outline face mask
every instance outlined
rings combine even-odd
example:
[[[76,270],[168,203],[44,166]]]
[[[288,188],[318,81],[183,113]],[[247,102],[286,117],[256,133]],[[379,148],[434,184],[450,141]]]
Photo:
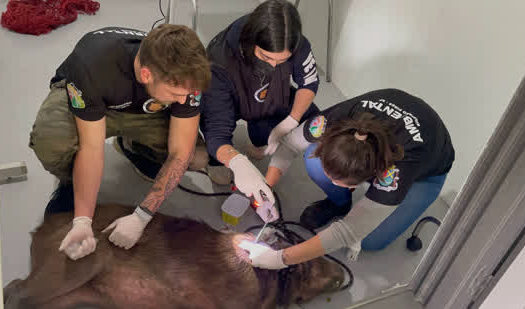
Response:
[[[261,60],[255,56],[254,58],[253,65],[254,71],[257,76],[266,77],[271,75],[275,71],[275,67],[266,62]]]

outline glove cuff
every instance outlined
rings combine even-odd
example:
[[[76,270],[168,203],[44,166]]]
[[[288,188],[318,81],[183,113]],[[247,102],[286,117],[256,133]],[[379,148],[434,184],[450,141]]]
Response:
[[[251,165],[251,163],[247,157],[245,155],[241,154],[237,154],[237,155],[230,159],[229,164],[230,169],[235,172],[236,167],[235,166],[245,160],[249,162]]]
[[[146,224],[148,224],[150,220],[154,217],[153,216],[149,214],[144,210],[143,210],[141,206],[137,206],[134,212],[141,220],[143,222]]]
[[[279,263],[279,267],[282,268],[286,268],[289,266],[284,263],[283,256],[284,249],[282,249],[277,251],[277,263]]]
[[[80,217],[75,217],[73,220],[73,226],[77,225],[78,224],[83,224],[91,226],[92,222],[92,219],[86,216],[78,216]]]
[[[290,115],[288,115],[285,119],[286,122],[292,124],[294,124],[294,128],[298,126],[299,124],[299,122]]]

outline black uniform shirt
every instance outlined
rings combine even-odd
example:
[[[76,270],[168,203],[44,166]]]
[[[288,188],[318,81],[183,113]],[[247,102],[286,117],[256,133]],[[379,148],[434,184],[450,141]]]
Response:
[[[107,110],[112,110],[130,113],[155,113],[170,109],[172,117],[189,118],[199,114],[200,92],[195,92],[187,97],[185,104],[174,103],[170,105],[163,104],[150,97],[143,85],[136,80],[134,69],[134,60],[142,40],[148,34],[141,31],[124,28],[109,27],[88,33],[82,37],[66,60],[61,64],[51,82],[52,83],[65,79],[69,100],[69,106],[74,115],[84,120],[91,121],[100,120],[105,114]]]
[[[322,135],[326,129],[338,121],[353,118],[364,112],[372,113],[379,119],[389,120],[394,124],[395,130],[394,135],[404,150],[404,157],[386,170],[383,174],[383,179],[374,178],[368,181],[372,184],[365,195],[372,201],[386,205],[398,205],[403,201],[409,189],[414,182],[431,176],[443,175],[451,169],[455,154],[448,131],[439,116],[429,105],[419,98],[397,89],[383,89],[370,92],[335,105],[306,121],[304,128],[304,137],[310,142],[315,143]]]

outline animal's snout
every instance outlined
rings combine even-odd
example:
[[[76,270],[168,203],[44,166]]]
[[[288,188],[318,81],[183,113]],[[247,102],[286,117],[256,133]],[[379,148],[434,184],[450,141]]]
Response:
[[[353,282],[353,275],[351,272],[347,273],[347,272],[343,270],[342,266],[339,265],[333,262],[333,266],[337,267],[337,269],[336,273],[333,278],[331,291],[337,291],[339,290],[346,285],[350,286]]]

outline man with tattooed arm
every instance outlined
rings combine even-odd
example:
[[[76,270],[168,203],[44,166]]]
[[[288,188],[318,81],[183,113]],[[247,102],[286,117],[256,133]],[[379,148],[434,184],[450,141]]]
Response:
[[[74,217],[71,228],[58,249],[75,261],[95,251],[97,243],[91,226],[103,172],[105,138],[116,136],[115,147],[131,161],[139,174],[153,182],[153,186],[143,201],[137,205],[132,214],[117,219],[104,230],[109,233],[109,240],[116,245],[128,249],[136,244],[153,215],[176,186],[187,169],[198,169],[207,166],[208,156],[204,148],[195,147],[198,137],[200,92],[208,86],[211,77],[210,68],[204,47],[195,33],[185,26],[161,25],[148,33],[120,27],[109,27],[90,32],[82,37],[66,60],[60,65],[51,81],[50,92],[39,109],[30,137],[30,146],[44,167],[61,181],[46,209],[46,214],[74,210]]]

